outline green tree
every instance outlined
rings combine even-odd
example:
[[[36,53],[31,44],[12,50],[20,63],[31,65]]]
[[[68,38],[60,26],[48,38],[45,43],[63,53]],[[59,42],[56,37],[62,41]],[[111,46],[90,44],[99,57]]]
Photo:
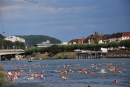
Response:
[[[113,47],[115,51],[116,48],[118,48],[119,44],[119,42],[115,41],[114,41],[112,43],[111,41],[108,45],[108,47]]]
[[[33,57],[36,56],[36,52],[34,51],[31,56]]]
[[[60,51],[57,45],[51,45],[53,46],[49,47],[49,52],[50,52],[55,55],[56,53],[60,52]]]
[[[98,43],[100,39],[98,32],[95,32],[94,37],[94,43],[97,44],[98,44]]]

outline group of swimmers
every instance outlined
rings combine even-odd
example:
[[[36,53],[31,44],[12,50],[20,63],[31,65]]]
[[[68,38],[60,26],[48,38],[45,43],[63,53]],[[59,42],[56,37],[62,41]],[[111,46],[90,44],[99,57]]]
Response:
[[[90,74],[95,74],[99,73],[94,70],[97,69],[101,69],[102,67],[108,70],[107,71],[107,73],[123,73],[126,69],[127,68],[119,69],[120,64],[121,65],[124,65],[124,63],[113,64],[111,63],[103,63],[101,64],[91,64],[91,67],[87,68],[83,68],[81,69],[77,68],[75,71],[72,67],[78,67],[80,66],[80,64],[70,65],[71,64],[65,65],[66,64],[62,65],[59,65],[59,63],[56,67],[57,69],[52,70],[51,73],[58,73],[62,75],[61,78],[61,79],[65,81],[65,80],[69,80],[71,79],[62,74],[72,73],[76,73],[81,74],[79,73]],[[29,65],[25,64],[16,64],[16,66],[13,66],[18,68],[21,67],[19,68],[24,68],[28,67],[26,68],[31,68],[27,73],[26,71],[25,78],[27,80],[41,78],[41,79],[45,79],[45,77],[43,73],[45,70],[44,70],[46,67],[47,69],[49,65],[47,63],[46,65],[36,64]],[[16,80],[21,76],[20,74],[21,70],[17,69],[19,70],[15,70],[12,74],[12,72],[10,69],[8,72],[8,77],[11,82],[13,79]],[[35,71],[37,72],[32,72],[33,70],[33,68],[43,69],[42,71],[43,72],[41,72]],[[100,76],[105,76],[105,74],[106,72],[98,72],[102,75]],[[120,82],[117,80],[113,80],[114,83]],[[31,72],[31,77],[29,73]],[[127,81],[130,82],[130,80]]]
[[[17,78],[20,77],[20,71],[19,68],[16,72],[16,69],[13,74],[11,70],[8,71],[8,78],[11,82],[13,79],[15,80],[19,79]]]
[[[7,77],[8,75],[8,80],[10,81],[14,80],[15,81],[19,80],[17,79],[21,77],[21,70],[17,69],[19,70],[14,70],[13,74],[11,70],[9,70],[7,74],[8,74]],[[28,80],[36,78],[45,79],[45,75],[44,77],[43,73],[37,72],[34,73],[33,71],[30,78],[28,71],[25,76],[25,79]]]
[[[26,74],[26,78],[24,79],[28,80],[40,77],[40,80],[41,79],[45,79],[45,77],[41,72],[39,77],[39,74],[37,73],[34,74],[34,71],[31,75],[31,76],[30,78],[28,73]]]

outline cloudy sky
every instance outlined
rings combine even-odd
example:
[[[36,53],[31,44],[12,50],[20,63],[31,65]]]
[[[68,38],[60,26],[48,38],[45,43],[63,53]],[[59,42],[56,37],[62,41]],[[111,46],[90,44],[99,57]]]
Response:
[[[5,36],[16,35],[45,35],[53,37],[58,39],[64,42],[67,42],[72,39],[85,37],[83,38],[85,38],[96,31],[102,34],[110,34],[116,32],[130,31],[130,0],[0,0],[0,12],[2,20],[0,18],[0,33]],[[3,34],[3,30],[6,32]],[[2,21],[3,23],[3,28],[2,25]]]

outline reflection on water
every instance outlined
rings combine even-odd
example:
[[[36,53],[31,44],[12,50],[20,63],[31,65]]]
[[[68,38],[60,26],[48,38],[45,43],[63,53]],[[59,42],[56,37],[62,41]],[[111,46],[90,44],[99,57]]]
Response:
[[[22,61],[21,60],[17,61],[1,61],[0,63],[2,63],[5,69],[5,73],[7,73],[8,70],[12,70],[12,71],[20,69],[21,73],[21,76],[19,77],[17,82],[14,82],[14,79],[11,84],[16,87],[87,87],[89,83],[91,86],[92,87],[130,87],[130,83],[127,81],[130,80],[130,59],[123,59],[119,58],[121,59],[68,59],[50,60],[38,60],[34,62]],[[33,72],[37,72],[41,73],[42,72],[46,78],[44,79],[37,78],[33,79],[25,80],[25,76],[27,72],[28,73],[30,78],[32,73]],[[62,80],[62,76],[64,76],[70,79],[71,80]],[[116,79],[120,82],[116,83],[113,83],[113,79],[114,81]],[[106,74],[103,76],[99,73],[97,72],[101,72]]]

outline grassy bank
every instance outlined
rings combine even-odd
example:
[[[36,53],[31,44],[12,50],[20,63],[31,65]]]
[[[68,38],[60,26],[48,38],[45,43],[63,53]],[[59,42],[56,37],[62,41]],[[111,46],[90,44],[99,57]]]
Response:
[[[43,54],[39,54],[34,57],[36,58],[40,59],[38,58],[45,59],[72,59],[76,58],[76,53],[74,52],[61,52],[51,57],[48,56],[48,53]],[[108,58],[115,57],[119,58],[117,57],[130,57],[130,49],[129,51],[127,50],[117,50],[119,51],[114,51],[108,52],[106,56]]]
[[[54,58],[59,59],[69,59],[76,58],[76,56],[75,52],[61,52],[51,57],[48,56],[48,53],[43,54],[39,54],[35,56],[35,58],[48,59],[48,58],[51,59],[56,59]]]
[[[117,51],[112,51],[107,53],[107,57],[109,58],[114,57],[121,58],[125,57],[126,58],[130,58],[130,50],[119,50]]]

